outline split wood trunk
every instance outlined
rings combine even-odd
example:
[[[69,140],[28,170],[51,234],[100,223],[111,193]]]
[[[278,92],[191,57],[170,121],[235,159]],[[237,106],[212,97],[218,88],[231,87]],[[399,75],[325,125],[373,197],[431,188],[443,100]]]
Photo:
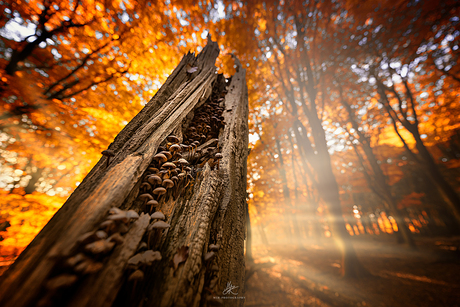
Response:
[[[4,275],[0,283],[0,307],[50,306],[212,306],[221,305],[242,306],[244,302],[244,244],[246,229],[246,163],[248,151],[248,98],[244,70],[236,58],[237,73],[229,80],[216,73],[215,61],[219,53],[218,45],[210,40],[198,56],[187,54],[149,103],[119,134],[108,148],[114,153],[114,157],[103,156],[61,208]],[[157,210],[165,215],[164,222],[149,215]],[[160,185],[166,186],[167,179],[175,185],[162,194]],[[162,161],[158,151],[169,151],[172,157],[164,153],[168,161]],[[160,178],[162,183],[155,183],[155,176]],[[168,167],[166,162],[172,162],[176,166]],[[179,162],[181,156],[187,163]]]

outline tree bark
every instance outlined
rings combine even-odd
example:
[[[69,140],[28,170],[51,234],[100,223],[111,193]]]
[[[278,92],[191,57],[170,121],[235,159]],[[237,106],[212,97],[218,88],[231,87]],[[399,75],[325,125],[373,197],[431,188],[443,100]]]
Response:
[[[219,52],[218,44],[209,39],[207,45],[197,57],[190,53],[185,56],[158,92],[139,114],[124,128],[108,148],[116,154],[107,161],[108,157],[103,156],[67,201],[3,276],[0,282],[0,305],[6,307],[41,306],[201,306],[216,303],[243,305],[243,299],[219,300],[216,296],[244,296],[244,259],[246,184],[246,162],[248,150],[248,99],[244,71],[236,58],[237,70],[229,85],[222,75],[217,75],[214,64]],[[154,168],[162,169],[163,184],[169,176],[176,184],[163,195],[154,195],[158,203],[154,210],[163,212],[169,228],[163,230],[154,228],[155,221],[149,214],[152,208],[145,205],[142,195],[148,187],[142,184],[155,173]],[[177,136],[179,142],[190,146],[181,153],[190,166],[175,167],[184,175],[177,180],[171,177],[174,170],[168,170],[155,156],[160,151],[172,147],[171,141],[164,140],[171,135]],[[161,255],[161,260],[133,261],[133,255],[140,259],[146,249],[156,249]],[[206,131],[208,136],[194,135],[191,130],[198,122],[197,130]],[[230,294],[224,295],[228,282],[237,287]],[[127,210],[134,210],[140,216],[128,218]],[[98,253],[94,247],[96,242],[100,244],[95,247],[112,246]],[[216,117],[206,128],[204,120],[209,120],[211,114]],[[111,220],[113,226],[102,227],[103,223]],[[188,66],[197,67],[197,71],[190,73]],[[114,214],[113,207],[125,210]],[[122,216],[121,222],[116,222],[117,213]],[[110,236],[106,240],[100,229]],[[216,151],[223,155],[219,161]],[[200,145],[191,145],[199,139]],[[75,260],[80,255],[84,261]],[[105,239],[94,239],[100,235]]]

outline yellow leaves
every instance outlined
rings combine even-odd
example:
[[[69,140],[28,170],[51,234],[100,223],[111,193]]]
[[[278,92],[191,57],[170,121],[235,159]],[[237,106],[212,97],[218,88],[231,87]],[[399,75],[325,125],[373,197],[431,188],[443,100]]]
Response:
[[[119,35],[118,34],[115,34],[111,37],[114,37],[112,38],[116,40],[119,39]]]
[[[258,25],[260,32],[264,32],[266,29],[266,20],[264,19],[259,19],[258,24]]]
[[[12,225],[1,235],[5,238],[0,249],[0,255],[7,258],[12,258],[18,255],[30,242],[45,225],[57,210],[61,207],[65,200],[65,198],[54,196],[52,197],[46,194],[34,192],[33,194],[23,196],[14,194],[10,194],[6,192],[0,192],[0,216],[6,219]]]

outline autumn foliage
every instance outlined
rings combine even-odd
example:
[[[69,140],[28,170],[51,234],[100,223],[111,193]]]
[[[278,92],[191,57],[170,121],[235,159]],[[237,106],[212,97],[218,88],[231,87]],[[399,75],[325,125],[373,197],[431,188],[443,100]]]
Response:
[[[0,1],[0,100],[1,210],[0,214],[1,260],[10,261],[27,245],[85,176],[120,130],[137,114],[188,50],[197,50],[208,32],[226,49],[219,59],[222,71],[231,76],[233,67],[230,53],[236,54],[247,70],[250,110],[251,151],[248,163],[248,190],[251,221],[260,231],[260,240],[266,241],[264,231],[271,233],[270,240],[276,241],[291,233],[300,238],[331,237],[340,227],[347,236],[386,233],[408,234],[399,238],[409,244],[413,235],[454,233],[459,230],[460,217],[459,190],[460,149],[459,66],[459,8],[455,1],[330,1],[201,1],[196,4],[191,1],[38,1]],[[332,225],[330,215],[340,216],[344,226]],[[284,216],[282,233],[278,231],[280,214]],[[336,193],[336,199],[327,198]]]

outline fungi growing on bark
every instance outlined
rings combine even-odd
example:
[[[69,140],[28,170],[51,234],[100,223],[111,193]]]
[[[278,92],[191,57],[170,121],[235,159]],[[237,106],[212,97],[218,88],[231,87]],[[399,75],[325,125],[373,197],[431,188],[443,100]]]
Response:
[[[110,162],[110,158],[114,156],[115,156],[115,155],[114,151],[110,150],[105,150],[101,152],[102,154],[103,155],[107,157],[107,163],[106,167],[108,167]]]

